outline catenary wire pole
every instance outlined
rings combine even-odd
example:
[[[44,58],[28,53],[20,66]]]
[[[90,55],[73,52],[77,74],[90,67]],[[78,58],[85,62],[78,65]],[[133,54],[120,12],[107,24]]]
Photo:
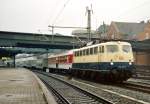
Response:
[[[91,13],[93,13],[92,6],[91,4],[91,9],[88,8],[90,7],[86,7],[86,13],[88,14],[87,17],[87,28],[88,38],[88,42],[90,42],[92,37],[91,32]]]

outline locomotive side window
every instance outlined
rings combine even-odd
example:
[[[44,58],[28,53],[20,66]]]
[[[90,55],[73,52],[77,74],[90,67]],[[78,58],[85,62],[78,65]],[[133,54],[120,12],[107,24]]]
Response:
[[[77,52],[76,50],[75,55],[77,58]]]
[[[83,50],[83,56],[87,55],[86,54],[86,50]]]
[[[80,56],[82,56],[82,50],[78,51],[80,52]]]
[[[75,52],[77,53],[77,56],[79,56],[79,51]]]
[[[86,55],[89,55],[89,49],[86,49]]]
[[[75,52],[75,56],[77,56],[77,52]]]
[[[131,49],[129,45],[123,45],[122,48],[123,52],[127,52],[126,53],[130,52]]]
[[[99,53],[104,53],[104,46],[100,46],[99,49]]]
[[[94,54],[97,54],[98,50],[98,47],[94,47]]]
[[[90,48],[90,55],[94,54],[93,53],[93,48]]]
[[[107,52],[110,53],[118,52],[118,46],[116,45],[107,45],[106,48],[107,48]]]
[[[104,46],[102,46],[101,51],[101,53],[104,53]]]
[[[77,50],[78,56],[80,56],[79,50],[78,52]]]
[[[101,47],[99,47],[99,53],[101,53]]]

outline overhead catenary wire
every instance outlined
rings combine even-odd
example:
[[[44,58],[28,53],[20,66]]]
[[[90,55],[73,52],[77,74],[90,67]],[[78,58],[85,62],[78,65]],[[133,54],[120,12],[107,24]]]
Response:
[[[64,4],[60,11],[59,12],[56,16],[52,23],[52,25],[56,23],[56,21],[60,16],[69,2],[71,0],[67,0]]]
[[[134,7],[129,9],[117,16],[117,18],[130,13],[132,11],[136,9],[138,9],[144,6],[144,5],[148,5],[150,2],[149,0],[148,0],[144,2],[143,3],[138,5]]]

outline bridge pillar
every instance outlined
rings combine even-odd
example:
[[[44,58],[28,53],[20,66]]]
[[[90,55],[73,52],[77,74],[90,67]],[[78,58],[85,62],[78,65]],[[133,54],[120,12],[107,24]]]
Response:
[[[13,66],[15,69],[16,65],[16,58],[15,57],[16,55],[15,54],[11,57],[13,57]]]
[[[48,49],[46,49],[46,66],[48,69]]]

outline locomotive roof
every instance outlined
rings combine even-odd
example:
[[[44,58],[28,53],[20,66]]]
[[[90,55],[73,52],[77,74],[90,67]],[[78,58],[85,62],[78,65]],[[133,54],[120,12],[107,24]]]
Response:
[[[73,51],[76,51],[89,48],[96,47],[102,45],[108,45],[117,44],[121,44],[132,45],[130,43],[121,41],[109,41],[111,42],[106,42],[92,45],[83,47],[81,48],[70,50],[59,54],[51,55],[48,57],[51,58],[56,57],[63,56],[71,54],[73,54]]]
[[[115,45],[119,44],[132,45],[130,43],[121,41],[109,41],[111,42],[106,42],[92,45],[83,47],[78,49],[73,50],[76,51],[89,48],[96,47],[102,45],[110,45],[117,44]]]
[[[51,55],[48,57],[51,58],[56,57],[63,56],[71,54],[73,54],[73,50],[68,50],[70,51],[66,51],[62,53]]]

